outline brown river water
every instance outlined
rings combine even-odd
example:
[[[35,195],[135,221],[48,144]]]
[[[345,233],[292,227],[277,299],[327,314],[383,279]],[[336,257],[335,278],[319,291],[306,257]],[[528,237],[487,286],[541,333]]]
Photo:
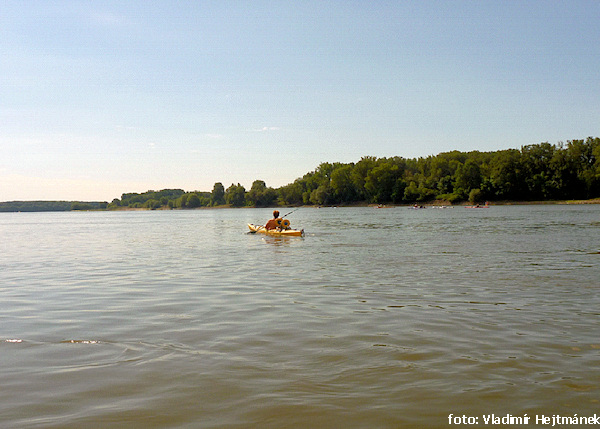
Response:
[[[293,227],[305,228],[305,238],[276,238],[247,234],[246,223],[263,223],[270,217],[270,209],[241,209],[134,212],[0,213],[0,428],[438,428],[461,427],[549,427],[540,416],[592,416],[600,413],[600,206],[551,206],[493,206],[487,209],[301,208],[289,216]],[[483,418],[492,415],[531,418],[502,425]],[[475,425],[459,424],[458,415]]]

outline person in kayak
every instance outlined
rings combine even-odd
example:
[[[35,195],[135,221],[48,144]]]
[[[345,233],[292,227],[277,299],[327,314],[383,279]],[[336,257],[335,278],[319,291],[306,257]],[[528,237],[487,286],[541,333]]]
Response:
[[[279,227],[279,225],[277,222],[277,221],[279,217],[279,211],[275,210],[273,212],[273,219],[269,219],[266,224],[264,229],[271,230],[275,229]]]

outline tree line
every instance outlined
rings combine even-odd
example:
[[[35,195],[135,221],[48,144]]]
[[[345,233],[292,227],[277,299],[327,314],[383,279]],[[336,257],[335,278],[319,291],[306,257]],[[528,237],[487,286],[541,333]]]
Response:
[[[473,151],[469,152],[451,151],[432,156],[410,159],[401,157],[381,158],[366,156],[355,163],[321,163],[317,168],[291,183],[276,189],[269,187],[261,180],[255,180],[248,191],[238,183],[225,188],[221,182],[215,183],[212,192],[188,192],[178,189],[126,194],[110,203],[107,208],[134,207],[154,209],[161,208],[190,208],[228,205],[236,207],[247,206],[264,207],[278,205],[340,205],[364,202],[384,204],[388,203],[403,204],[442,201],[453,203],[509,200],[530,201],[595,198],[600,196],[600,138],[590,137],[556,144],[543,143],[524,146],[520,149],[511,149],[488,152]]]
[[[122,195],[121,199],[115,199],[108,205],[107,209],[132,208],[158,209],[163,208],[174,209],[208,207],[214,207],[228,205],[235,207],[249,206],[260,207],[266,207],[278,204],[279,196],[278,190],[266,186],[265,182],[261,180],[256,180],[248,192],[241,184],[233,184],[226,189],[221,182],[215,183],[212,192],[203,192],[199,191],[187,192],[181,189],[166,189],[159,191],[148,191],[144,193],[127,193]]]
[[[126,193],[110,202],[74,202],[40,201],[0,203],[0,211],[52,211],[136,208],[155,209],[179,209],[224,206],[240,207],[244,206],[263,207],[282,205],[338,205],[364,203],[387,204],[407,204],[440,201],[451,203],[511,200],[530,201],[600,198],[600,138],[589,138],[551,144],[547,142],[524,146],[520,148],[487,152],[473,151],[469,152],[451,151],[432,156],[410,159],[399,157],[381,158],[366,156],[355,163],[321,163],[317,168],[291,183],[276,189],[269,187],[261,180],[255,180],[249,190],[238,183],[225,188],[221,182],[216,182],[211,192],[187,192],[181,189],[167,189],[142,193]]]
[[[100,210],[107,209],[109,203],[105,202],[55,201],[11,201],[9,202],[0,202],[0,212],[41,212],[50,211],[54,212],[59,211],[84,210]]]

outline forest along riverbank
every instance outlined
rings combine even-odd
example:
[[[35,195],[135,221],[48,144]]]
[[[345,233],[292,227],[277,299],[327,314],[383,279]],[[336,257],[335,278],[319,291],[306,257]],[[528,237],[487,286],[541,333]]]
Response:
[[[64,211],[134,211],[157,210],[208,210],[238,208],[256,208],[260,209],[265,207],[246,206],[236,207],[229,204],[214,206],[206,206],[190,208],[179,208],[164,206],[155,208],[147,207],[132,207],[128,206],[122,207],[113,207],[107,208],[106,204],[95,202],[91,203],[81,202],[74,206],[71,202],[49,201],[38,202],[38,201],[21,201],[17,202],[0,202],[0,212],[41,212]],[[514,205],[558,205],[589,204],[600,204],[600,198],[585,200],[559,200],[537,201],[493,201],[489,202],[489,206]],[[334,205],[314,205],[298,206],[307,208],[336,207],[409,207],[414,204],[381,204],[365,202],[355,202],[346,204],[342,203]],[[460,204],[453,204],[448,201],[442,200],[437,200],[432,202],[418,203],[425,207],[436,206],[440,205],[458,207],[472,203],[465,202]],[[271,206],[274,207],[299,207],[297,206]]]

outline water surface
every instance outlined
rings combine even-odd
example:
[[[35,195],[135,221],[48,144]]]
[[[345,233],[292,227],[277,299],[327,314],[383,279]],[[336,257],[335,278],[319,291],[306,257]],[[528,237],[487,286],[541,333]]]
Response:
[[[318,428],[387,428],[448,427],[448,415],[526,414],[592,415],[599,412],[600,352],[599,326],[600,206],[510,206],[485,209],[303,208],[290,215],[292,226],[305,228],[306,238],[276,238],[246,234],[246,223],[261,223],[270,217],[269,209],[121,212],[0,213],[0,414],[3,427],[68,428],[82,427],[265,428],[305,427]]]

